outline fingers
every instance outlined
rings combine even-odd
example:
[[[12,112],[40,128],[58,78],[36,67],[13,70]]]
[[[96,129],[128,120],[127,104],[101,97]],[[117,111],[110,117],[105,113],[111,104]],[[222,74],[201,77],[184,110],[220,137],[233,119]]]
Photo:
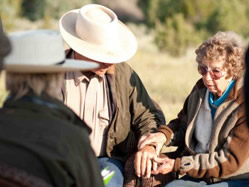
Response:
[[[158,157],[153,159],[155,160],[153,161],[157,162],[158,166],[157,172],[159,173],[166,174],[173,171],[175,160],[173,159],[171,159],[167,157],[162,158]]]
[[[150,177],[151,173],[152,165],[152,160],[157,156],[155,151],[154,147],[149,146],[145,146],[142,150],[138,151],[135,156],[134,164],[136,175],[139,177]]]
[[[144,147],[149,144],[152,144],[156,142],[156,136],[153,135],[155,134],[147,134],[149,135],[142,136],[139,141],[138,145],[138,149],[142,149]]]
[[[140,145],[144,145],[145,138],[146,140],[148,136],[147,135],[143,135],[139,140],[138,143],[138,147],[137,145],[138,149],[143,149],[141,148],[145,147]]]
[[[161,144],[157,144],[156,148],[156,152],[158,156],[159,155],[161,150],[163,146],[163,144],[159,143]]]
[[[173,168],[173,166],[168,162],[167,162],[163,164],[158,167],[158,172],[164,174],[168,174],[166,173],[172,172]]]
[[[138,177],[142,177],[146,176],[150,177],[150,173],[152,165],[151,162],[151,158],[145,153],[142,154],[142,152],[138,152],[135,157],[134,163],[135,171],[135,172]]]
[[[165,162],[167,163],[164,163],[158,166],[157,170],[154,171],[153,169],[151,172],[152,174],[156,175],[160,173],[162,174],[166,174],[172,171],[173,168],[172,167],[169,163]]]
[[[151,174],[152,163],[151,159],[147,159],[147,163],[146,172],[144,175],[144,177],[146,173],[146,177],[149,178],[150,178]]]
[[[139,140],[138,144],[143,141],[145,141],[143,140],[147,138],[147,135],[144,135],[142,136],[141,137]]]
[[[141,177],[141,152],[137,152],[139,153],[136,153],[134,163],[135,172],[138,177]]]
[[[161,164],[165,163],[170,159],[167,157],[155,157],[154,160],[156,163]]]
[[[166,138],[164,134],[160,132],[156,133],[150,133],[141,137],[138,143],[138,149],[142,149],[144,147],[149,144],[153,144],[157,146],[157,145],[161,144],[160,145],[158,149],[161,149],[162,145],[166,142]]]
[[[135,171],[137,176],[140,177],[145,176],[145,175],[148,171],[148,169],[151,170],[151,159],[152,159],[148,153],[144,151],[140,151],[136,153],[134,163]]]
[[[141,170],[140,168],[141,172],[141,176],[145,176],[146,167],[148,162],[148,158],[146,154],[146,153],[142,155],[141,162]]]
[[[152,161],[152,166],[153,164],[152,169],[154,171],[156,171],[158,167],[158,164],[154,161]]]
[[[158,169],[156,170],[152,170],[151,173],[153,175],[158,175],[159,174],[159,170]]]
[[[139,177],[143,177],[150,178],[151,174],[152,174],[156,175],[160,173],[165,174],[172,172],[174,165],[174,159],[171,159],[167,157],[158,157],[151,155],[147,153],[138,152],[135,157],[135,164],[134,162],[136,174]]]

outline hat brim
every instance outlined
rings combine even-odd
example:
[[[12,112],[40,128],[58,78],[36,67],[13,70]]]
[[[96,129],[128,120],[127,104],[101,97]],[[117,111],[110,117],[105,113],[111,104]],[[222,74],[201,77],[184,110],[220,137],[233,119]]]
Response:
[[[80,71],[87,71],[97,69],[99,66],[99,64],[92,62],[84,61],[80,60],[66,59],[63,64],[49,65],[40,65],[20,64],[5,64],[4,66],[4,70],[15,73],[57,73],[61,72]]]
[[[118,21],[119,42],[117,45],[113,46],[113,49],[108,49],[100,45],[90,43],[78,37],[75,31],[75,26],[77,17],[79,13],[79,9],[70,11],[62,16],[59,22],[59,26],[61,34],[66,43],[75,51],[80,54],[90,59],[101,62],[108,63],[118,63],[126,61],[130,59],[135,53],[137,49],[137,41],[134,35],[125,24],[120,21]]]

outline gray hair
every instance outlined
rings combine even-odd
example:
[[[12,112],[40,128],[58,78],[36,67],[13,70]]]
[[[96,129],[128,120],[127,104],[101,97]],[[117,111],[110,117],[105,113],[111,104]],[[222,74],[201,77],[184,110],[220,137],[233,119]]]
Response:
[[[243,75],[244,67],[244,55],[245,49],[242,38],[237,34],[235,32],[229,31],[225,31],[227,32],[218,32],[213,36],[207,40],[202,43],[195,52],[196,52],[196,59],[197,63],[202,63],[203,60],[213,61],[216,60],[223,59],[225,63],[224,66],[227,70],[228,75],[234,77],[232,78],[237,79]]]
[[[31,74],[27,74],[13,73],[7,72],[6,75],[6,89],[11,93],[9,94],[15,98],[13,99],[18,99],[30,92],[30,91],[39,96],[46,94],[51,97],[56,99],[61,100],[61,89],[63,82],[64,74],[62,73],[55,73]]]

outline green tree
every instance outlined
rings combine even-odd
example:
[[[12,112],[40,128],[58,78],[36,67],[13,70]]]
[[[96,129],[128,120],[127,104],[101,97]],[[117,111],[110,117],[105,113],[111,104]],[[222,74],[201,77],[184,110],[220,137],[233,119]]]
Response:
[[[63,15],[64,13],[73,9],[77,9],[80,8],[86,4],[91,3],[92,3],[92,0],[65,0],[22,0],[22,12],[21,10],[22,15],[32,21],[34,21],[45,18],[46,19],[54,18],[57,19]]]
[[[25,17],[32,21],[35,21],[43,18],[44,16],[45,11],[46,7],[46,0],[22,0],[22,10],[21,15]]]
[[[138,4],[142,9],[145,15],[145,23],[151,28],[155,28],[156,32],[155,41],[160,50],[166,50],[174,55],[182,54],[188,45],[193,45],[204,40],[209,36],[212,35],[218,31],[222,31],[231,30],[237,32],[237,33],[247,37],[249,36],[249,24],[248,26],[249,18],[249,0],[210,0],[206,1],[186,0],[139,0]]]
[[[203,33],[199,32],[196,31],[193,26],[184,20],[184,18],[183,14],[176,14],[171,18],[166,19],[166,20],[165,24],[157,23],[156,29],[156,33],[155,42],[161,51],[164,51],[169,53],[174,56],[179,56],[185,53],[186,49],[191,46],[196,44],[201,40]]]
[[[248,13],[248,5],[249,1],[247,0],[230,0],[228,4],[228,0],[220,0],[215,2],[216,4],[216,8],[210,16],[208,20],[207,21],[207,30],[212,33],[219,31],[231,30],[236,32],[244,36],[248,36],[249,34],[249,29],[248,20],[249,22]]]

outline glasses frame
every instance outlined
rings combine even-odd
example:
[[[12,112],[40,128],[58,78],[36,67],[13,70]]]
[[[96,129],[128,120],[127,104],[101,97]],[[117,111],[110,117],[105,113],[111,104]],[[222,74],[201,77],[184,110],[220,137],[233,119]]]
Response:
[[[217,71],[217,68],[216,67],[211,69],[204,65],[200,65],[199,63],[198,67],[198,71],[200,75],[204,76],[208,73],[209,73],[212,79],[217,80],[218,80],[225,76],[226,72],[223,70]]]

